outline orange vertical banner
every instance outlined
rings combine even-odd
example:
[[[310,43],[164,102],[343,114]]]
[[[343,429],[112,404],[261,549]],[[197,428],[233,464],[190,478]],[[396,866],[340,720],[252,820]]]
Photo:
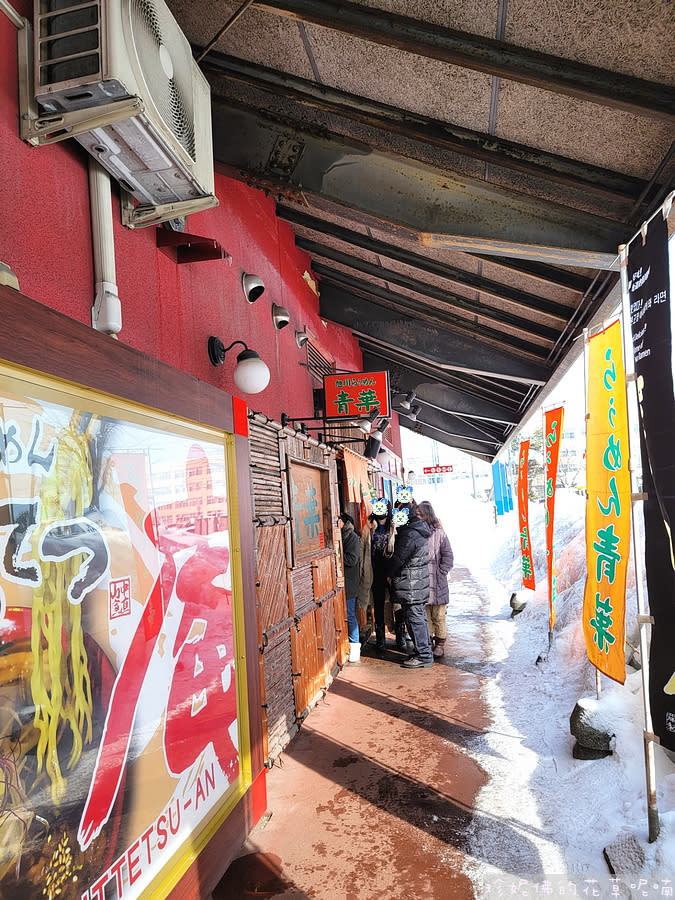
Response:
[[[553,631],[556,615],[556,583],[554,535],[554,515],[557,472],[560,443],[563,428],[564,408],[559,407],[545,412],[545,483],[546,487],[545,504],[546,549],[548,580],[549,612],[549,632]]]
[[[586,513],[586,550],[587,572],[583,609],[583,628],[588,656],[594,666],[613,680],[623,684],[625,680],[625,591],[630,539],[631,503],[627,410],[621,328],[619,320],[588,340],[588,383],[586,461],[587,494]]]
[[[520,443],[518,478],[518,510],[521,553],[522,582],[524,587],[535,589],[535,580],[529,529],[528,465],[528,460],[530,441],[524,441]]]

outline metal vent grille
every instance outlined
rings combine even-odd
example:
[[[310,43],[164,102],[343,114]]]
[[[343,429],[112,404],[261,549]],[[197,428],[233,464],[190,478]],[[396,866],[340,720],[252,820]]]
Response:
[[[192,159],[196,159],[194,124],[192,57],[189,44],[165,5],[151,0],[132,0],[130,7],[130,16],[139,65],[152,96],[153,101],[164,121]]]
[[[306,344],[307,358],[307,365],[310,375],[318,381],[322,387],[324,375],[336,374],[335,362],[324,355],[310,339]]]
[[[36,27],[38,42],[37,65],[39,86],[43,86],[77,79],[90,80],[101,74],[100,18],[98,2],[84,4],[79,0],[41,0],[36,17]]]

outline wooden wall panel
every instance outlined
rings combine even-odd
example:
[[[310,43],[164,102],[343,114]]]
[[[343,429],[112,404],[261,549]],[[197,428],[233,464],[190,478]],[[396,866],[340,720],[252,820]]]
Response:
[[[289,617],[289,604],[287,580],[286,541],[286,527],[282,525],[257,527],[256,531],[258,578],[258,599],[260,611],[261,628],[263,633]]]
[[[308,563],[298,567],[293,570],[290,575],[291,591],[292,614],[298,618],[303,616],[310,610],[314,608],[315,604],[313,581],[313,562]]]
[[[335,573],[335,562],[333,554],[315,560],[313,568],[313,587],[315,600],[318,602],[327,595],[335,591],[336,586]]]
[[[324,599],[318,611],[320,616],[321,626],[321,646],[323,653],[323,665],[326,687],[335,676],[338,665],[337,656],[337,639],[334,603],[336,595],[331,595]]]
[[[304,718],[316,699],[323,686],[323,653],[319,653],[317,641],[317,622],[316,609],[312,609],[303,617],[296,620],[295,628],[291,630],[292,646],[292,658],[296,716],[300,721]]]
[[[287,619],[266,635],[263,648],[264,680],[268,743],[268,758],[274,759],[286,746],[298,729],[292,672],[291,628],[293,620]]]
[[[285,508],[282,493],[282,482],[278,431],[271,427],[249,419],[250,465],[254,510],[254,516],[259,519],[270,519],[269,525],[285,519]]]

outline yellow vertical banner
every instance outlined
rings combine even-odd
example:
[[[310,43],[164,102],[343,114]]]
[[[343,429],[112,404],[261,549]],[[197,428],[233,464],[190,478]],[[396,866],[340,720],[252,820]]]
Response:
[[[556,615],[556,586],[554,532],[554,515],[557,472],[560,444],[563,427],[564,407],[559,407],[545,412],[545,517],[549,607],[549,632],[553,631]]]
[[[535,579],[529,529],[528,465],[529,448],[530,444],[529,440],[521,442],[519,454],[518,481],[518,503],[519,533],[521,548],[521,558],[522,580],[523,586],[535,590]]]
[[[586,461],[587,496],[586,511],[586,550],[587,572],[583,609],[583,628],[588,657],[594,666],[613,680],[623,684],[625,680],[625,591],[630,539],[631,499],[626,392],[622,344],[621,324],[619,320],[588,340],[588,375]]]

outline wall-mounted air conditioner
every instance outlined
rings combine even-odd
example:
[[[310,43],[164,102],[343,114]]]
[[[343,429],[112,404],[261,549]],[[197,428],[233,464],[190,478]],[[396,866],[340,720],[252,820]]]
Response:
[[[21,136],[39,145],[74,136],[138,202],[129,225],[152,224],[215,205],[209,85],[192,57],[189,44],[163,0],[34,0],[34,25],[31,112]],[[30,49],[25,50],[25,66],[30,67]]]

